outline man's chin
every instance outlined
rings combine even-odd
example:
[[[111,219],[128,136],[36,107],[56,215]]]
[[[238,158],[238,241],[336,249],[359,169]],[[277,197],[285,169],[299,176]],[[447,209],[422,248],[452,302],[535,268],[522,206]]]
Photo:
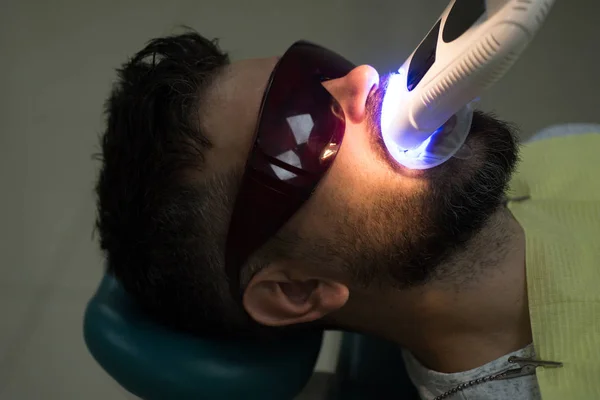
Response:
[[[421,174],[429,180],[436,186],[438,192],[453,192],[462,188],[472,191],[489,191],[492,196],[501,198],[518,160],[518,142],[514,133],[514,129],[511,125],[498,120],[491,115],[476,110],[471,129],[464,143],[465,148],[463,152],[436,167],[422,171]],[[485,198],[489,201],[490,197]]]
[[[473,157],[476,157],[485,162],[499,162],[508,172],[512,172],[518,160],[518,149],[519,151],[518,139],[515,127],[508,123],[497,119],[493,114],[489,114],[479,111],[475,111],[470,132],[465,142],[472,150]]]

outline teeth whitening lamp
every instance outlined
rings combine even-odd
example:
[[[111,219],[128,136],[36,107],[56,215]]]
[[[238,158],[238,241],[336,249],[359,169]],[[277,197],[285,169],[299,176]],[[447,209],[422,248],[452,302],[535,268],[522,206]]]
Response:
[[[546,18],[555,0],[453,0],[417,48],[397,72],[390,77],[382,106],[381,128],[384,141],[388,150],[397,162],[411,169],[425,169],[438,166],[452,157],[465,158],[470,157],[470,149],[464,144],[471,127],[473,112],[471,104],[481,93],[499,80],[520,56]]]

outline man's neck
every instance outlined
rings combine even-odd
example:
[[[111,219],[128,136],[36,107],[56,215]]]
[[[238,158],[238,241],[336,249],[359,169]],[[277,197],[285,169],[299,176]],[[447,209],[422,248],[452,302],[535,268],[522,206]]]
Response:
[[[463,254],[459,254],[442,269],[451,273],[456,270],[456,278],[418,288],[390,293],[375,300],[381,305],[384,301],[385,307],[365,303],[365,309],[356,311],[355,316],[362,314],[363,330],[392,340],[410,351],[428,368],[447,373],[469,370],[526,346],[532,341],[528,309],[525,269],[525,242],[523,230],[506,210],[501,210],[471,243]]]

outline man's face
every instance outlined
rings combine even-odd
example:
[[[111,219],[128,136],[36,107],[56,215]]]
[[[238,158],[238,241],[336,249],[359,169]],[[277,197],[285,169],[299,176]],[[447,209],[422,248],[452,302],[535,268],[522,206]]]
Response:
[[[474,234],[497,208],[517,158],[516,143],[509,129],[503,124],[490,117],[477,113],[467,143],[474,155],[468,160],[452,159],[437,168],[421,171],[405,169],[389,157],[381,139],[379,119],[380,109],[387,78],[381,79],[373,68],[361,65],[344,77],[323,84],[335,100],[334,107],[346,120],[346,130],[342,145],[333,164],[318,186],[314,194],[283,228],[279,235],[291,260],[316,265],[330,265],[344,271],[352,282],[366,286],[373,283],[390,284],[396,287],[405,287],[422,283],[436,277],[438,266]],[[244,61],[231,64],[203,98],[201,121],[215,148],[207,155],[208,171],[226,171],[244,164],[251,148],[262,96],[277,58]]]

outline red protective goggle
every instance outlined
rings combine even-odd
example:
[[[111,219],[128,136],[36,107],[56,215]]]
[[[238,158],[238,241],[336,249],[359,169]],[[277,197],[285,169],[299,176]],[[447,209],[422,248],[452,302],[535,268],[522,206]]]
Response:
[[[345,120],[334,112],[335,100],[323,86],[321,82],[345,76],[354,68],[353,64],[336,53],[306,41],[300,41],[293,44],[280,59],[271,75],[264,94],[259,114],[254,144],[250,153],[234,207],[226,243],[225,266],[232,293],[236,300],[241,298],[240,269],[250,255],[260,247],[282,227],[310,196],[334,160],[345,132]]]

